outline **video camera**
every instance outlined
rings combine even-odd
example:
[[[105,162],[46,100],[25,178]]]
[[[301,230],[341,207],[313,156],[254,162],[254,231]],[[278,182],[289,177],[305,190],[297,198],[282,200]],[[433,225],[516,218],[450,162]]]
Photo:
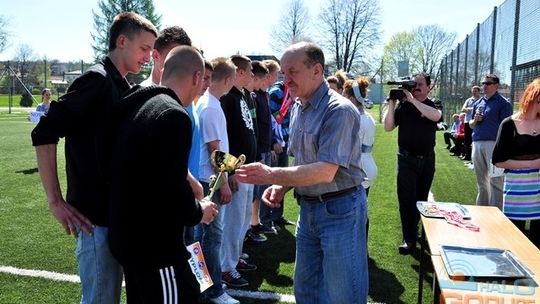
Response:
[[[406,90],[412,93],[415,88],[416,88],[417,84],[414,80],[410,80],[409,78],[407,78],[397,81],[390,81],[386,83],[389,85],[396,85],[400,86],[396,89],[391,89],[389,95],[389,99],[394,100],[402,100],[405,98],[405,94],[402,90]]]

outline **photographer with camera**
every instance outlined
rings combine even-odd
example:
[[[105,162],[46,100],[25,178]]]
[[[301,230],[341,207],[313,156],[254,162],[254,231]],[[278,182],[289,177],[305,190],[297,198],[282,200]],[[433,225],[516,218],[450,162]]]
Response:
[[[434,102],[427,97],[430,90],[431,79],[429,74],[421,73],[413,75],[412,80],[388,84],[400,84],[400,88],[391,90],[388,100],[388,106],[384,116],[384,129],[389,132],[398,127],[398,162],[397,191],[403,238],[403,242],[398,248],[400,254],[409,254],[416,246],[418,228],[419,214],[416,208],[416,201],[427,201],[435,170],[435,155],[434,151],[435,141],[435,134],[437,130],[437,123],[441,121],[442,115],[441,111],[436,108]]]

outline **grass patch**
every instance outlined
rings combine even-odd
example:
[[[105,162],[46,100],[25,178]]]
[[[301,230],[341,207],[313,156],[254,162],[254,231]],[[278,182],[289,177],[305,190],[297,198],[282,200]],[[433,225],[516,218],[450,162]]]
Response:
[[[20,107],[20,101],[22,97],[21,94],[14,94],[12,97],[12,102],[11,106],[14,107]],[[8,107],[9,105],[9,95],[0,95],[0,107]],[[32,107],[36,107],[39,102],[41,102],[41,95],[33,95],[36,102],[34,102]],[[53,97],[54,100],[57,97]]]
[[[48,210],[46,201],[36,168],[34,149],[31,145],[30,132],[34,125],[26,121],[26,114],[12,114],[0,113],[0,223],[0,265],[59,272],[69,274],[77,274],[74,256],[74,239],[65,234]],[[370,191],[369,202],[370,229],[369,233],[370,301],[385,303],[415,303],[417,295],[419,255],[400,256],[397,249],[401,239],[401,232],[396,191],[396,170],[397,132],[384,132],[382,125],[378,125],[373,153],[379,169],[379,176]],[[258,246],[246,245],[245,249],[260,270],[245,275],[250,283],[249,289],[287,294],[292,294],[295,245],[294,226],[288,226],[278,236],[270,235],[268,241]],[[0,273],[0,303],[75,303],[79,301],[79,288],[77,284],[22,277]],[[443,136],[441,131],[437,136],[437,155],[436,172],[432,190],[436,199],[440,201],[453,201],[470,204],[474,202],[476,194],[476,186],[473,172],[465,167],[457,158],[450,156],[443,143]],[[289,220],[297,220],[298,206],[289,192],[286,198],[285,215]],[[63,146],[63,140],[58,148],[60,179],[65,190]],[[428,273],[423,288],[423,298],[431,302],[431,277]],[[242,303],[276,303],[276,301],[265,301],[241,298]],[[370,111],[378,122],[378,108]],[[355,261],[343,261],[350,264]]]

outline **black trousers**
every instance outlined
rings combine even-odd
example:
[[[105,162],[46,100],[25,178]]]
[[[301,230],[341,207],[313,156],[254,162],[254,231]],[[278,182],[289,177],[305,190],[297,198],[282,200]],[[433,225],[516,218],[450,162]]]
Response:
[[[416,206],[416,201],[426,201],[428,197],[435,171],[435,155],[433,151],[430,155],[421,156],[405,155],[399,152],[398,156],[397,190],[402,231],[404,241],[411,243],[415,243],[417,238],[418,228],[418,224],[420,216]]]
[[[179,303],[194,304],[200,303],[200,287],[187,262],[183,260],[177,263],[161,268],[138,264],[131,264],[123,265],[126,290],[127,303],[133,304],[152,303],[175,304]]]
[[[471,159],[472,147],[472,130],[469,123],[465,123],[464,128],[465,137],[464,142],[464,147],[465,151],[464,152],[466,159],[470,160]]]
[[[452,133],[447,131],[443,133],[444,139],[445,144],[448,146],[452,145],[451,144],[451,140],[453,139],[453,137]]]

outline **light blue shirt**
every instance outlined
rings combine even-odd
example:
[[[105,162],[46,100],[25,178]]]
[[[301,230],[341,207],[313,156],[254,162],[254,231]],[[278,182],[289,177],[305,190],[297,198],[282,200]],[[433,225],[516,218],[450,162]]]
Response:
[[[41,103],[36,107],[36,111],[41,112],[47,113],[49,109],[49,106],[46,106],[42,103]]]
[[[199,180],[199,173],[200,151],[200,129],[198,115],[194,114],[193,104],[191,104],[187,107],[185,109],[191,119],[192,123],[192,143],[189,157],[188,162],[188,166],[189,170],[195,179]]]
[[[333,180],[329,183],[295,188],[300,195],[317,196],[325,193],[338,191],[360,185],[366,176],[361,167],[361,140],[359,136],[361,116],[359,112],[351,102],[336,92],[329,89],[328,83],[324,81],[309,99],[304,107],[298,100],[292,107],[289,143],[289,152],[294,158],[294,166],[320,162],[325,162],[340,165]]]

